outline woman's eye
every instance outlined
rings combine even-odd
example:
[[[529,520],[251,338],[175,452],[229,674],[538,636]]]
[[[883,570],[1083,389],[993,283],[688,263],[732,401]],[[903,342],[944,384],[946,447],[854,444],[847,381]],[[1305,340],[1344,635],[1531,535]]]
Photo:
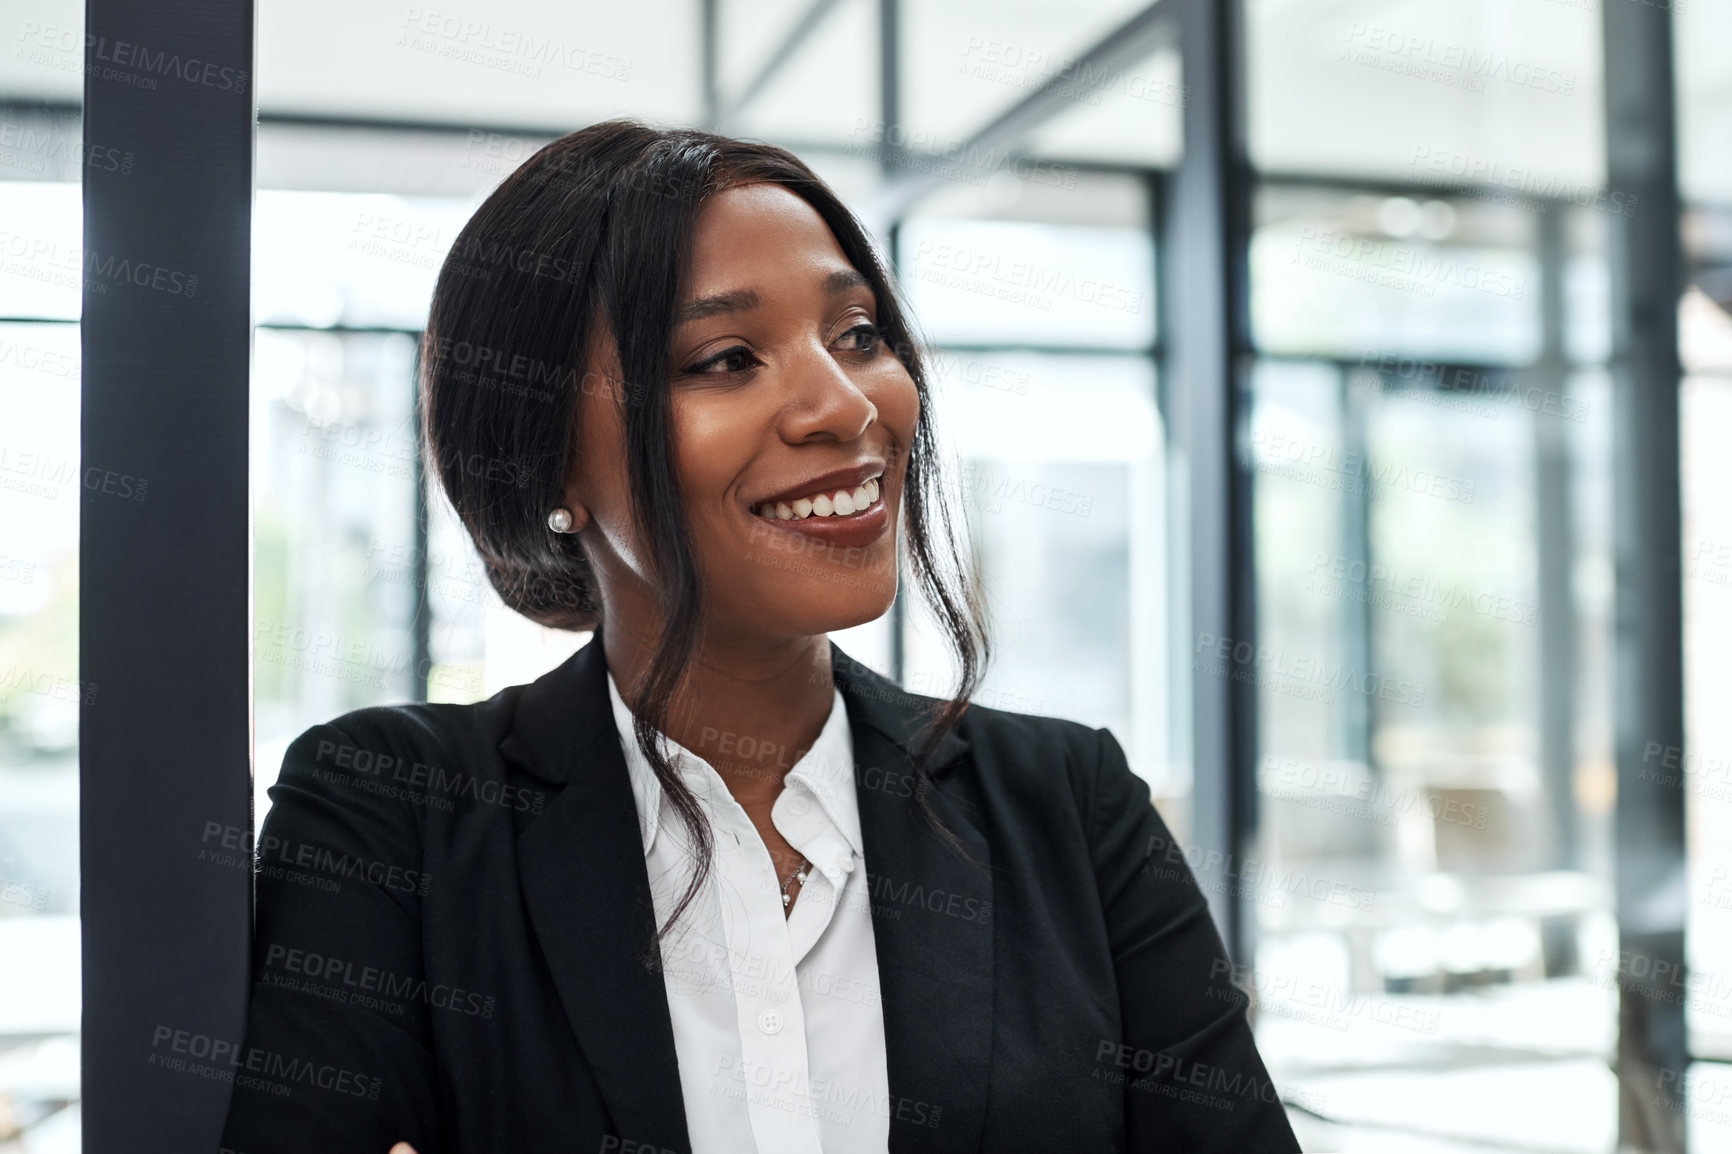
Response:
[[[761,363],[747,346],[734,346],[687,367],[684,372],[689,375],[719,375],[745,372]],[[844,333],[841,340],[852,343],[851,352],[875,354],[883,337],[876,326],[868,321],[853,326]]]
[[[864,322],[852,327],[843,334],[844,340],[853,340],[857,342],[853,351],[864,352],[870,352],[875,351],[881,338],[881,334],[875,325],[869,322]]]
[[[705,360],[688,367],[685,371],[690,374],[699,375],[716,375],[713,370],[718,366],[725,372],[742,372],[756,364],[756,359],[746,346],[734,346]]]

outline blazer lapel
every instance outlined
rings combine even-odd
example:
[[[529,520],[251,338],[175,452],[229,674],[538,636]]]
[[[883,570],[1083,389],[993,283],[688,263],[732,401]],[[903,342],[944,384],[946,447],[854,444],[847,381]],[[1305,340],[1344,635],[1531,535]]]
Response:
[[[855,755],[856,782],[885,1026],[890,1101],[890,1149],[898,1154],[978,1149],[982,1139],[990,1070],[994,994],[991,860],[989,844],[959,790],[947,786],[946,770],[967,754],[967,741],[953,732],[935,750],[928,765],[932,787],[923,791],[941,822],[955,834],[972,863],[953,850],[927,822],[917,806],[913,752],[922,718],[921,700],[848,656],[832,643],[832,670],[849,712]]]
[[[923,721],[922,700],[849,657],[831,642],[832,671],[848,712],[855,757],[855,777],[886,1034],[891,1150],[898,1154],[977,1149],[983,1132],[990,1067],[994,986],[991,851],[977,820],[945,771],[966,755],[969,744],[953,732],[927,763],[932,787],[921,791],[972,862],[955,852],[927,822],[916,801],[913,751]],[[560,789],[516,841],[520,883],[535,934],[547,958],[557,991],[619,1134],[652,1148],[691,1149],[663,976],[636,961],[652,940],[656,923],[630,783],[607,695],[605,656],[597,635],[562,665],[524,688],[501,753]]]
[[[656,924],[634,801],[607,694],[605,657],[597,636],[562,665],[523,689],[511,734],[500,744],[504,754],[562,788],[517,839],[519,877],[528,912],[565,1010],[621,1138],[635,1140],[642,1149],[691,1149],[663,975],[635,960],[652,941]]]

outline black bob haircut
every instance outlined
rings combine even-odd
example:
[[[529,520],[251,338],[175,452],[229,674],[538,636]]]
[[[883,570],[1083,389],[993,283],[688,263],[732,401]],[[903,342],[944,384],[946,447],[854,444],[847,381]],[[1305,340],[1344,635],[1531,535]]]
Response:
[[[620,395],[633,519],[660,596],[664,627],[637,695],[634,736],[697,846],[699,869],[644,960],[700,891],[712,866],[712,835],[694,796],[655,742],[700,639],[705,603],[671,455],[669,378],[673,317],[687,280],[694,223],[705,200],[726,189],[752,183],[774,183],[798,195],[823,218],[850,264],[871,282],[883,339],[908,370],[919,395],[919,422],[907,455],[903,503],[907,568],[945,634],[961,673],[957,694],[932,709],[914,759],[921,787],[927,785],[925,758],[962,716],[991,650],[973,574],[960,553],[946,503],[939,499],[942,465],[930,427],[931,402],[923,364],[883,261],[855,217],[811,169],[786,149],[689,129],[658,129],[627,118],[581,128],[544,146],[501,182],[458,234],[437,278],[418,362],[426,455],[479,553],[491,583],[507,606],[541,625],[570,630],[600,629],[604,606],[577,536],[550,531],[546,516],[562,503],[575,449],[580,390],[596,386],[588,367],[600,324],[612,330],[624,384]],[[918,788],[915,796],[928,822],[955,849],[961,847]]]

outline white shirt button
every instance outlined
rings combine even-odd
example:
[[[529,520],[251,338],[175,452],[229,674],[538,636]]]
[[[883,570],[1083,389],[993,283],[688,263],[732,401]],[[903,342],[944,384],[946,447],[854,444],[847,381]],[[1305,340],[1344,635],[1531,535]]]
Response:
[[[730,1154],[753,1149],[793,1154],[885,1154],[892,1112],[872,1108],[890,1099],[873,925],[866,913],[865,869],[850,870],[860,832],[847,704],[837,689],[821,738],[801,761],[772,810],[776,828],[814,862],[805,893],[788,918],[778,889],[781,879],[753,822],[712,767],[689,751],[678,757],[676,769],[697,794],[717,850],[711,883],[691,906],[665,957],[664,975],[693,1154]],[[609,674],[609,693],[642,827],[651,840],[644,854],[658,921],[666,919],[693,871],[688,830],[636,747],[633,720]],[[779,1093],[757,1093],[759,1083],[784,1073],[793,1080]],[[851,988],[871,992],[858,1003],[836,995]],[[833,1083],[847,1092],[820,1096],[813,1088]]]

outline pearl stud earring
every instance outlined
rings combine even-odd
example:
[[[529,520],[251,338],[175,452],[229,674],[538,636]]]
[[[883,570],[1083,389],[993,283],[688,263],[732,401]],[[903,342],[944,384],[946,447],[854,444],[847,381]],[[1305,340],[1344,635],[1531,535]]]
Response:
[[[573,523],[573,516],[568,509],[561,507],[553,510],[549,515],[547,521],[549,528],[554,532],[563,534],[569,531]]]

